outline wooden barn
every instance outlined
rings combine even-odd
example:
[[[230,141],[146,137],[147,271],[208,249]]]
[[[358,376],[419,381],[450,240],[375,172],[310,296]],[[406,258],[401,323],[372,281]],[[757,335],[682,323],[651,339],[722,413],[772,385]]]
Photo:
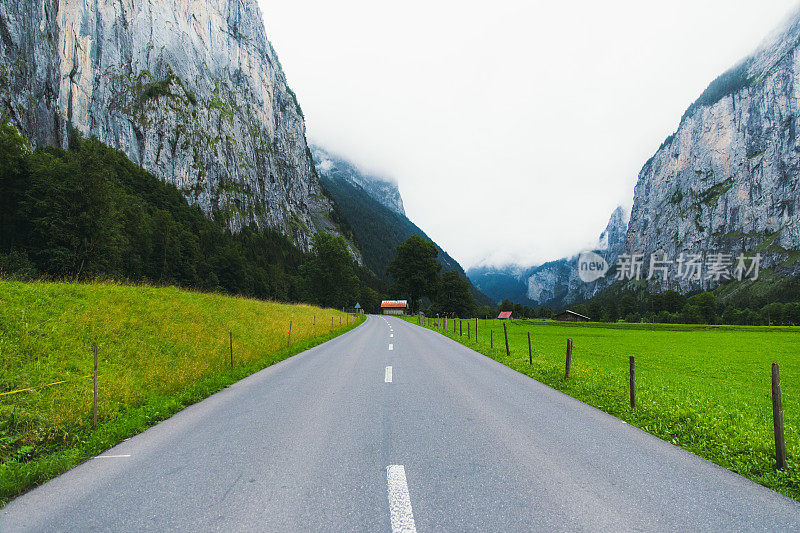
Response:
[[[381,302],[381,313],[385,315],[406,315],[409,311],[409,306],[407,300],[385,300]]]
[[[570,310],[566,310],[554,316],[555,320],[561,321],[576,322],[589,322],[591,319],[585,316],[574,312]]]

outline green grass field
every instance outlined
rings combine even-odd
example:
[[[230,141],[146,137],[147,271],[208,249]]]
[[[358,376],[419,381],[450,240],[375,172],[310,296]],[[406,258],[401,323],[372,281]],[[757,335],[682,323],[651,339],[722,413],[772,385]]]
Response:
[[[165,288],[103,284],[20,283],[0,281],[0,494],[0,505],[19,493],[62,472],[97,453],[254,372],[346,331],[363,320],[332,310],[302,305],[289,305]],[[99,350],[99,421],[97,430],[92,430],[92,380],[94,343]],[[229,333],[233,333],[233,368],[230,361]],[[43,385],[64,380],[68,382],[48,387]],[[30,389],[19,393],[2,394],[20,389]],[[288,346],[291,320],[291,342]]]
[[[571,324],[548,321],[516,321],[507,323],[511,356],[506,356],[502,321],[478,320],[479,342],[474,341],[475,319],[470,321],[470,339],[467,339],[467,321],[463,320],[463,336],[453,332],[453,321],[448,320],[448,336],[516,370],[639,427],[648,432],[795,499],[800,499],[800,333],[800,328],[732,327],[631,324]],[[788,469],[781,471],[775,469],[771,392],[771,366],[773,362],[780,364],[788,461]],[[629,403],[629,358],[632,354],[636,359],[637,408],[631,409]],[[564,379],[567,338],[574,339],[571,380]],[[533,364],[529,364],[527,332],[531,334]],[[494,350],[489,347],[491,330],[494,334]]]

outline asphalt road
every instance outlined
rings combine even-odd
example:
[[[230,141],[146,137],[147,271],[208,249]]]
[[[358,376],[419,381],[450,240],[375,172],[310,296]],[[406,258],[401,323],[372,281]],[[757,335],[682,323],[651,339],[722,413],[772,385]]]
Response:
[[[0,511],[0,531],[166,531],[526,531],[581,530],[590,531],[662,530],[699,531],[799,530],[800,505],[511,370],[444,337],[395,318],[369,317],[365,324],[340,337],[251,376],[15,500]]]

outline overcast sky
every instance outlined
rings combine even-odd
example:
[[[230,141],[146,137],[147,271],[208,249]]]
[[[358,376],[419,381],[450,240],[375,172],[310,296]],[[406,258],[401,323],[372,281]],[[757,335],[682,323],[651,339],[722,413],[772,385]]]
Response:
[[[532,264],[568,255],[595,243],[615,206],[630,207],[639,169],[676,127],[685,109],[706,88],[710,81],[750,53],[797,5],[797,0],[545,1],[494,0],[490,2],[432,1],[378,2],[374,0],[309,1],[260,0],[267,32],[303,109],[311,141],[345,157],[367,170],[398,181],[408,216],[466,268],[479,263],[499,264],[510,261]]]

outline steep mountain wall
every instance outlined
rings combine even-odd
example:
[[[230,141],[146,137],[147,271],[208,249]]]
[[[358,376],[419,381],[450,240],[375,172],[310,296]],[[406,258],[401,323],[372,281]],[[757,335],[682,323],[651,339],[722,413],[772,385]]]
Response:
[[[800,16],[798,12],[784,28],[771,36],[756,53],[716,80],[686,112],[676,133],[668,138],[640,172],[626,241],[627,252],[666,255],[668,259],[676,259],[681,252],[706,253],[720,252],[733,254],[760,251],[764,256],[764,264],[781,268],[790,256],[787,251],[800,249],[800,142],[798,127],[800,115]],[[673,277],[663,285],[685,290],[700,288],[700,284]]]
[[[262,17],[255,0],[11,0],[0,3],[0,113],[5,113],[35,145],[67,146],[72,128],[122,150],[134,162],[181,189],[188,199],[212,216],[222,217],[234,231],[249,223],[279,229],[306,251],[317,231],[339,232],[330,219],[331,204],[324,196],[306,143],[304,117],[265,33]]]

